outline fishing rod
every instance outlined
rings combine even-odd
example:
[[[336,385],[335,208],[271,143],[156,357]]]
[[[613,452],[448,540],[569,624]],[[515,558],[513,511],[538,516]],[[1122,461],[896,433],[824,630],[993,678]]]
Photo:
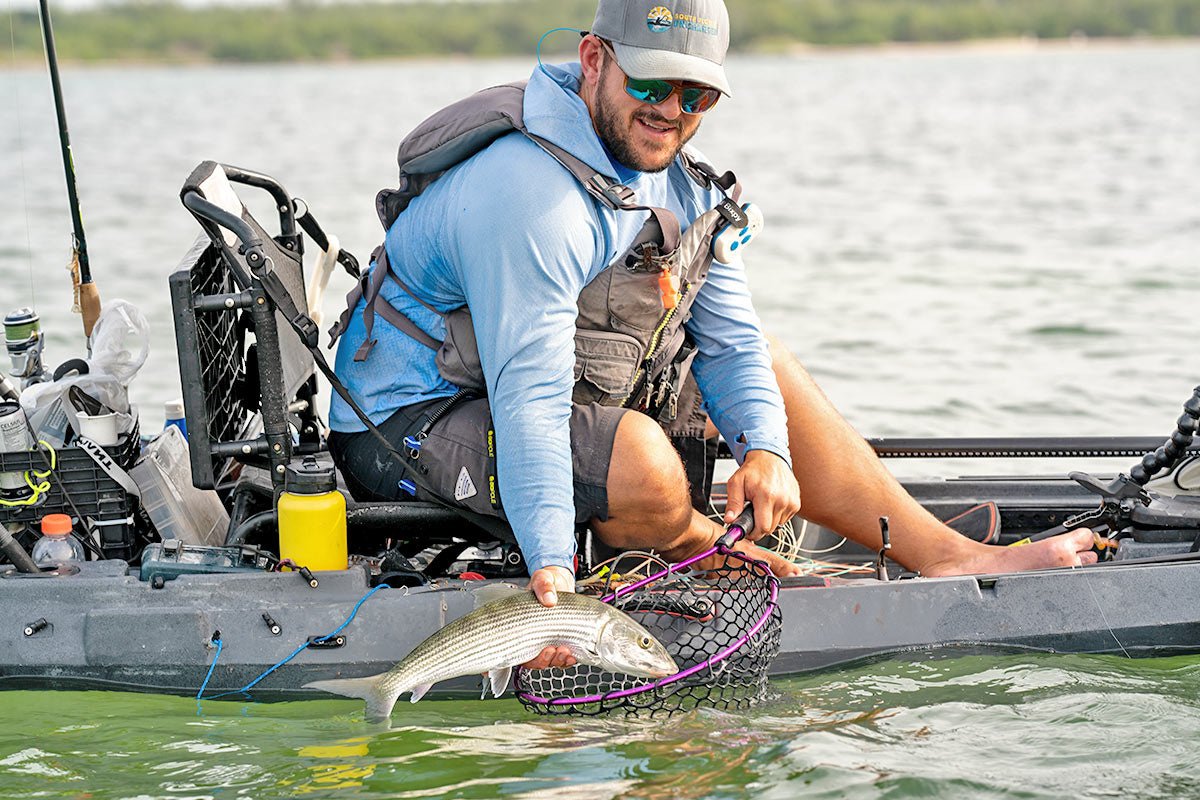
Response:
[[[99,293],[91,274],[81,213],[76,184],[75,172],[67,125],[48,0],[39,0],[39,13],[51,81],[59,132],[59,137],[73,227],[72,254],[71,270],[74,294],[75,311],[81,313],[84,332],[89,341],[89,351],[91,333],[100,312],[101,303]]]

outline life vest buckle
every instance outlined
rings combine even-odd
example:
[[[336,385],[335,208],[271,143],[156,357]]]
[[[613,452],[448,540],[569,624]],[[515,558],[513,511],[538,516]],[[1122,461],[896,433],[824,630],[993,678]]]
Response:
[[[595,174],[589,180],[593,187],[607,200],[615,207],[621,207],[632,203],[636,197],[635,192],[629,187],[623,184],[610,182],[603,175]]]

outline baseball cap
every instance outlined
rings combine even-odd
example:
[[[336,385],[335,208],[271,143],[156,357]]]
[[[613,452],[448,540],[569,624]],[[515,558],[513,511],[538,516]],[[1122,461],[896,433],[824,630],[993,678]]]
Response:
[[[621,70],[633,78],[683,80],[712,86],[726,95],[731,94],[723,65],[729,41],[729,16],[723,0],[600,0],[590,33],[611,42]]]

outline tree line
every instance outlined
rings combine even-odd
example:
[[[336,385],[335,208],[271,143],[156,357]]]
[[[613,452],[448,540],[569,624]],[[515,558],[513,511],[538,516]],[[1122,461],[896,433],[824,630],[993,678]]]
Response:
[[[127,60],[166,62],[213,61],[249,62],[443,56],[493,56],[530,53],[543,32],[555,26],[588,27],[596,3],[592,0],[481,0],[458,2],[354,3],[320,4],[307,0],[288,0],[276,6],[183,6],[172,0],[129,0],[87,9],[53,11],[59,57],[72,61]],[[1175,37],[1200,35],[1200,0],[864,0],[727,0],[731,18],[731,48],[741,51],[783,50],[796,45],[866,45],[893,42],[946,42],[1005,37]],[[42,47],[36,11],[9,12],[16,60],[41,58]],[[576,39],[568,33],[547,37],[544,52],[555,55],[573,51]]]

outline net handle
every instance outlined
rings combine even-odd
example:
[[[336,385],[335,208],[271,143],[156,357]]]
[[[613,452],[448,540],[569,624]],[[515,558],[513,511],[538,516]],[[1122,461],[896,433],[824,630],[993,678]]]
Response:
[[[669,565],[666,569],[626,586],[620,588],[601,598],[601,602],[610,603],[650,583],[689,567],[693,564],[718,553],[730,555],[732,546],[739,540],[753,532],[754,524],[753,509],[751,503],[746,503],[740,515],[727,527],[725,531],[710,548],[681,562]],[[743,558],[742,560],[759,564],[771,575],[769,567],[763,562]]]

